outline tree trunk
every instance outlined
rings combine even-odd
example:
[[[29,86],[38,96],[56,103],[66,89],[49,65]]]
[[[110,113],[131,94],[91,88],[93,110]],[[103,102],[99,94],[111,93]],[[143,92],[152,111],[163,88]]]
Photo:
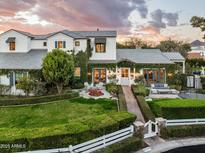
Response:
[[[58,92],[58,94],[61,94],[63,89],[63,84],[61,83],[57,83],[59,84],[56,84]]]

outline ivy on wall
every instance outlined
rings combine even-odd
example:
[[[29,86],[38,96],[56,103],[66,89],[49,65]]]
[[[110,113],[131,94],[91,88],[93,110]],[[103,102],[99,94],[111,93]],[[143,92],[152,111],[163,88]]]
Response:
[[[86,82],[88,80],[87,77],[88,60],[87,56],[87,52],[80,51],[74,56],[75,58],[74,57],[75,61],[75,65],[76,67],[80,67],[81,72],[79,73],[81,74],[80,79],[82,82]]]
[[[179,65],[177,64],[138,64],[131,62],[127,61],[124,61],[120,62],[116,65],[119,67],[128,67],[132,69],[135,68],[138,73],[140,70],[140,69],[145,68],[151,68],[149,69],[158,68],[164,68],[168,71],[166,72],[170,72],[174,73],[176,70],[180,70],[181,69]]]

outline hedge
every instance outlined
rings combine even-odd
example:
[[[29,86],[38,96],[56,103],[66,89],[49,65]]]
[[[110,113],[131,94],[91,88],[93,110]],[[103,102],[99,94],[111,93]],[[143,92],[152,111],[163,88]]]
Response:
[[[0,99],[0,106],[18,105],[34,104],[46,102],[56,101],[66,99],[74,98],[79,96],[79,93],[77,92],[70,92],[60,95],[50,95],[46,96],[32,97],[28,97],[12,98],[6,98]]]
[[[163,99],[161,100],[153,100],[153,102],[149,102],[149,105],[153,112],[156,116],[161,117],[168,119],[186,119],[201,118],[205,118],[205,114],[204,116],[205,110],[205,100],[193,99]]]
[[[160,129],[160,133],[161,137],[166,139],[169,138],[176,138],[191,137],[195,137],[199,136],[197,137],[205,136],[205,125],[192,125],[190,126],[177,126],[163,127]]]
[[[1,147],[0,152],[9,152],[30,151],[34,150],[45,149],[58,148],[67,147],[70,145],[74,145],[79,144],[84,142],[101,136],[118,130],[126,127],[131,125],[135,120],[136,119],[135,115],[131,114],[127,112],[112,112],[114,113],[105,114],[93,117],[85,121],[83,118],[79,121],[73,123],[69,123],[65,125],[60,125],[59,127],[64,127],[66,128],[68,133],[42,137],[30,138],[26,138],[18,139],[10,141],[0,141],[0,145],[4,145],[21,144],[26,145],[24,149],[18,148],[2,148]],[[43,134],[44,131],[48,131],[48,129],[52,129],[54,128],[41,128],[38,133]],[[29,128],[31,129],[26,131],[31,131],[35,132],[37,128]],[[72,128],[76,128],[77,125],[78,129],[72,130]],[[58,129],[57,125],[54,129]]]
[[[120,111],[127,111],[127,107],[124,93],[123,92],[122,86],[118,86],[118,95],[117,93],[118,98],[119,102],[118,100]]]
[[[143,96],[148,96],[149,94],[149,89],[145,89],[147,88],[143,85],[132,85],[131,87],[132,91],[136,97],[136,95]]]
[[[138,102],[140,108],[144,118],[145,118],[146,121],[152,120],[153,122],[155,120],[155,116],[152,112],[149,106],[145,100],[143,96],[136,96],[136,98]]]
[[[132,137],[131,137],[118,143],[111,145],[103,149],[96,151],[98,153],[128,153],[135,152],[142,148],[143,147],[143,143],[142,139],[138,138],[134,136]]]

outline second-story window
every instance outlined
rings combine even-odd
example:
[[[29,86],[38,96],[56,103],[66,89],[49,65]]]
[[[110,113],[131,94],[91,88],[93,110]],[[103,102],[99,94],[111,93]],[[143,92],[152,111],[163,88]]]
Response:
[[[10,42],[9,45],[9,49],[11,50],[15,50],[16,49],[16,45],[15,42]]]
[[[43,42],[43,46],[46,47],[47,46],[47,42]]]
[[[55,41],[55,48],[66,48],[66,41]]]
[[[105,53],[106,49],[105,51],[105,44],[103,43],[96,43],[96,53]]]

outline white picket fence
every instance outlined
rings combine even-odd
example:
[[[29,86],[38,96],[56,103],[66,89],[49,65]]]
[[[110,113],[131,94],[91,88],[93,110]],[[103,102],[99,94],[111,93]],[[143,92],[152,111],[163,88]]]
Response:
[[[176,126],[191,125],[204,125],[205,123],[205,119],[181,119],[177,120],[166,120],[166,126]]]
[[[134,127],[132,124],[130,127],[123,129],[107,135],[105,135],[101,137],[85,142],[84,143],[73,146],[71,144],[70,146],[66,148],[52,149],[46,150],[30,151],[28,152],[37,153],[56,153],[63,152],[80,153],[87,153],[96,151],[118,142],[133,136],[134,131]]]

